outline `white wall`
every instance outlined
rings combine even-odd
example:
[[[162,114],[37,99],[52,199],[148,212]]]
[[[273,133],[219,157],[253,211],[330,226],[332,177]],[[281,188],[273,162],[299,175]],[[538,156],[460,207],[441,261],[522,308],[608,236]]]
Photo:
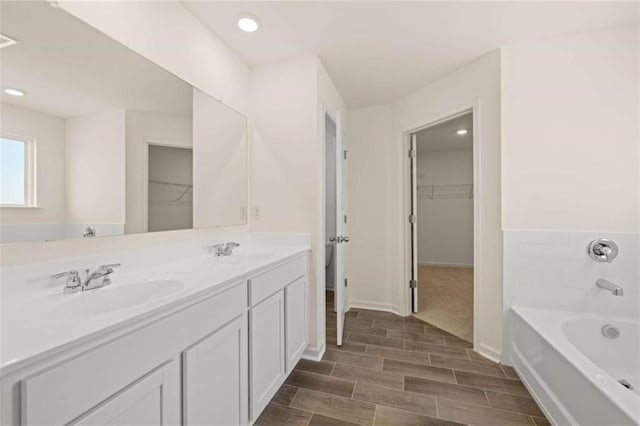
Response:
[[[82,229],[88,225],[117,225],[116,232],[123,233],[125,220],[125,147],[126,143],[125,114],[124,109],[90,116],[66,119],[66,156],[64,169],[66,173],[66,222],[73,230]],[[67,237],[83,237],[76,234]]]
[[[588,230],[640,232],[639,83],[638,53],[640,49],[638,26],[557,38],[534,43],[515,45],[503,49],[502,75],[503,79],[502,101],[503,107],[503,224],[505,229]]]
[[[178,1],[136,1],[80,2],[72,0],[59,0],[60,7],[91,25],[203,91],[232,107],[246,114],[248,109],[250,72],[247,64],[232,50]]]
[[[36,140],[38,208],[0,208],[2,223],[0,242],[22,241],[24,238],[36,240],[63,238],[64,208],[65,186],[64,182],[65,140],[65,123],[63,119],[4,103],[0,105],[1,118],[0,127],[2,132],[35,139]]]
[[[421,196],[422,192],[418,191],[417,213],[418,219],[418,262],[422,265],[464,267],[473,267],[473,198],[429,198]],[[460,185],[473,183],[473,153],[472,149],[456,150],[422,151],[418,148],[417,163],[418,185]]]
[[[482,182],[480,187],[482,203],[475,212],[481,227],[481,242],[475,256],[476,280],[479,296],[475,338],[477,349],[490,357],[499,358],[501,349],[502,251],[500,196],[500,52],[496,51],[481,58],[389,106],[375,107],[351,111],[349,123],[352,155],[349,165],[351,177],[350,183],[351,231],[352,241],[350,251],[353,256],[350,272],[350,299],[374,307],[387,307],[405,315],[409,313],[407,233],[407,213],[404,208],[408,191],[404,184],[407,156],[404,133],[459,112],[475,105],[478,109],[474,117],[474,144],[482,155],[476,177]]]
[[[126,212],[125,233],[129,234],[133,233],[146,232],[147,209],[145,205],[146,199],[145,192],[147,187],[146,180],[147,160],[146,155],[147,143],[152,142],[159,144],[168,144],[174,146],[192,147],[192,118],[138,111],[126,111]]]

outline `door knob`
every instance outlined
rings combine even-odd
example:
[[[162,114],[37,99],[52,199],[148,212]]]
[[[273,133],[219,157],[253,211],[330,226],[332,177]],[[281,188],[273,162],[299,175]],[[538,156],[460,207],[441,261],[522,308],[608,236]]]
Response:
[[[331,236],[329,239],[330,242],[334,242],[336,241],[336,237],[335,236]]]
[[[337,242],[339,243],[343,243],[349,242],[349,237],[345,236],[338,236],[337,238]]]

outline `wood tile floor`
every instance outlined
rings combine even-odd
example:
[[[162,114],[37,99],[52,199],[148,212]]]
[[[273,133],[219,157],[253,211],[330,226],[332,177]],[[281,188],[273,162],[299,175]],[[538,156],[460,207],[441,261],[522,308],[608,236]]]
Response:
[[[492,362],[472,351],[469,343],[414,317],[400,317],[390,313],[357,309],[348,312],[345,324],[345,340],[342,347],[335,346],[336,325],[332,305],[327,305],[327,350],[322,362],[301,360],[262,414],[255,423],[260,426],[283,425],[385,425],[390,426],[413,425],[549,425],[542,413],[512,369]]]

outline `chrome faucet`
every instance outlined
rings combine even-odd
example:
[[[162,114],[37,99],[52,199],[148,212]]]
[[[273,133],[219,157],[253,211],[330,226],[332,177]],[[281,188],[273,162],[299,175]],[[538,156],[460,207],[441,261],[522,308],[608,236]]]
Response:
[[[624,294],[623,288],[605,279],[598,279],[596,282],[597,287],[601,288],[602,289],[610,291],[614,296],[623,296]]]
[[[85,279],[82,280],[78,271],[76,270],[72,270],[52,275],[51,278],[58,279],[66,277],[66,282],[63,290],[64,294],[90,290],[103,287],[111,284],[110,274],[114,273],[114,269],[122,265],[119,264],[108,264],[100,266],[93,271],[89,269],[85,269]]]
[[[214,254],[217,257],[228,256],[232,254],[234,249],[241,245],[236,242],[228,242],[226,243],[221,243],[213,245],[209,247],[209,252]]]

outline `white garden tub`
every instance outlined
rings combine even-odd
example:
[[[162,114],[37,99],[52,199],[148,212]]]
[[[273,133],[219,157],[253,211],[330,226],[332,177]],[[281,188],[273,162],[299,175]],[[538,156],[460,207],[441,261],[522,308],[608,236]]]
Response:
[[[616,319],[594,315],[519,307],[512,307],[510,322],[510,339],[512,363],[550,420],[556,425],[592,425],[597,426],[640,425],[640,325],[637,320],[620,318]],[[600,329],[609,323],[621,332],[617,338],[606,338]],[[621,384],[622,379],[635,389],[630,389]]]

